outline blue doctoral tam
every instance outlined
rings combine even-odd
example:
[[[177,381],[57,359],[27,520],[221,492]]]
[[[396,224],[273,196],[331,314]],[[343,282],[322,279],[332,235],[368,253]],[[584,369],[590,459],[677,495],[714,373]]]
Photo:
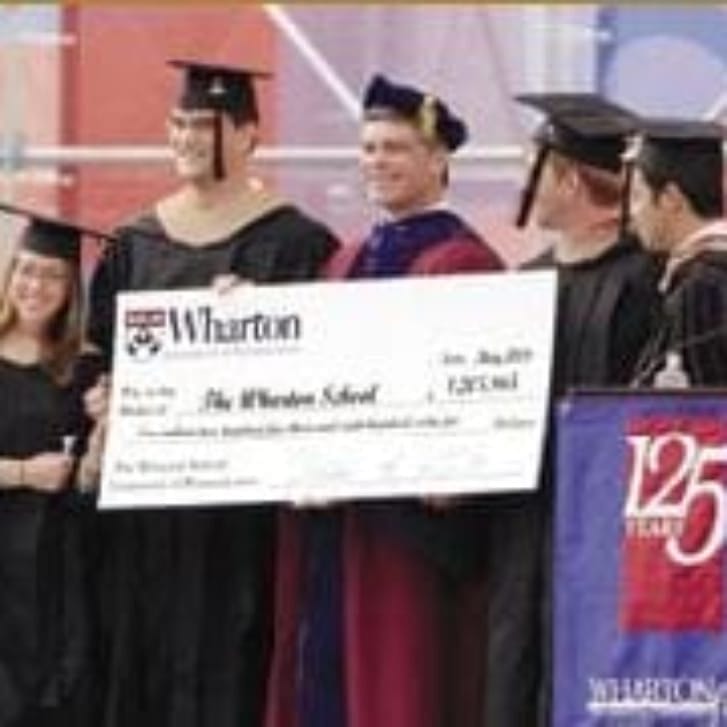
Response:
[[[378,73],[370,81],[365,91],[363,99],[364,118],[375,118],[382,113],[409,121],[414,124],[427,139],[441,143],[450,151],[454,151],[466,141],[468,136],[467,128],[464,122],[450,110],[442,100],[433,95],[409,86],[393,83]]]

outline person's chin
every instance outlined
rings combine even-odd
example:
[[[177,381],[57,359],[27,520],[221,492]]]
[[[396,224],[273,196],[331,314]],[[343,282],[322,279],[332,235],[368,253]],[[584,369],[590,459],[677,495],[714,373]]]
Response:
[[[367,196],[370,202],[379,206],[386,208],[396,204],[398,200],[398,196],[395,191],[389,189],[378,187],[369,187],[368,194]]]
[[[177,176],[184,181],[193,182],[203,181],[206,177],[210,176],[209,171],[206,165],[182,162],[177,162],[175,167]]]
[[[550,217],[546,216],[539,215],[535,215],[533,220],[536,227],[541,230],[546,231],[557,231],[558,227]]]
[[[648,253],[656,255],[663,255],[668,252],[668,248],[662,241],[651,238],[640,236],[642,248]]]
[[[53,317],[53,312],[45,309],[37,309],[26,309],[19,312],[18,319],[24,326],[36,329],[41,329],[48,325]]]
[[[384,204],[386,199],[386,195],[382,194],[381,190],[376,188],[368,187],[365,194],[367,201],[371,204],[378,206]]]
[[[657,241],[653,235],[648,234],[648,232],[637,225],[632,224],[630,230],[634,232],[640,243],[643,248],[651,252],[655,252],[658,247]]]

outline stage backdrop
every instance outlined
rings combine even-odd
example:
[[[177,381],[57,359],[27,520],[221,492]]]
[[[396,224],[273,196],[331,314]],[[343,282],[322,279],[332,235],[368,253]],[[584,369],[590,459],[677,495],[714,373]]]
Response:
[[[680,395],[576,395],[560,406],[558,429],[558,485],[555,556],[555,727],[699,726],[727,724],[727,601],[725,597],[725,536],[727,520],[725,477],[727,470],[727,395],[687,393]]]

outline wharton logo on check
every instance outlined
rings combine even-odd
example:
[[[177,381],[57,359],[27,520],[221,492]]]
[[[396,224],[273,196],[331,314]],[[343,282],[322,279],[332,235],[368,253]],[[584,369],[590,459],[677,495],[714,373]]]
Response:
[[[131,308],[126,311],[124,317],[125,350],[134,361],[147,361],[165,349],[171,354],[176,349],[205,346],[257,346],[297,341],[302,336],[302,319],[297,313],[269,314],[256,310],[248,311],[249,305],[241,306],[241,311],[219,312],[211,305],[195,305],[164,308]]]

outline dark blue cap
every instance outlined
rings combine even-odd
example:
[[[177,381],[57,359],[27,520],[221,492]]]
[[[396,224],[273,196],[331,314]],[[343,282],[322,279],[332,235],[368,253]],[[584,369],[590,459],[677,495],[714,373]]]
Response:
[[[378,110],[413,123],[426,138],[440,142],[451,151],[457,150],[467,139],[468,135],[465,123],[451,111],[441,99],[413,87],[392,83],[382,75],[378,74],[371,79],[364,93],[363,106],[365,117],[371,117]]]

